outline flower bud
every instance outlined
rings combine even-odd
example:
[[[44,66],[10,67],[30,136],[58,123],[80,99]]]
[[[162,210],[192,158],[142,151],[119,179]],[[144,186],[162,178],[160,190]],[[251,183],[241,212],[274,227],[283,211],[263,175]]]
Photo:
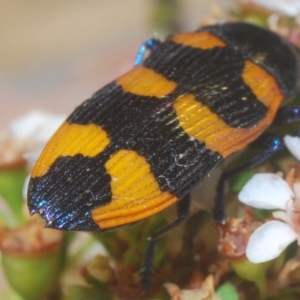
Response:
[[[0,248],[2,252],[2,263],[4,272],[9,283],[23,298],[32,300],[39,299],[48,292],[57,282],[59,269],[60,249],[62,238],[62,232],[50,229],[44,229],[41,223],[32,222],[12,230],[6,229],[0,230]]]

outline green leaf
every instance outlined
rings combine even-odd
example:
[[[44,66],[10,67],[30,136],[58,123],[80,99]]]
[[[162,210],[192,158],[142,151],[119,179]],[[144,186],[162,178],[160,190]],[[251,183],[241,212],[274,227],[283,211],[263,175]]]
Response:
[[[92,288],[81,286],[71,286],[66,293],[66,295],[64,295],[63,300],[87,300],[85,299],[94,300],[104,299],[107,300],[111,300],[113,299],[111,294],[105,285],[103,285],[102,288],[96,287],[98,288]]]
[[[260,292],[260,294],[262,298],[266,295],[267,289],[266,274],[270,266],[273,262],[271,261],[267,261],[262,263],[258,263],[256,264],[251,262],[245,258],[245,259],[236,260],[232,260],[230,263],[231,266],[238,275],[245,280],[253,282],[256,285]]]
[[[253,170],[249,169],[251,170],[247,170],[239,174],[237,178],[234,182],[234,183],[231,188],[232,191],[239,192],[244,186],[253,176],[255,174]]]
[[[251,13],[246,16],[243,21],[251,23],[257,25],[257,26],[268,27],[268,23],[266,17],[258,15],[259,14]]]
[[[179,4],[178,0],[156,0],[156,6],[153,11],[153,14],[152,19],[157,32],[164,36],[164,35],[168,35],[173,32],[175,31],[179,24],[178,23],[180,10],[179,8]]]
[[[3,289],[5,290],[1,289],[0,300],[25,300],[13,290],[11,289],[5,289],[7,288]]]
[[[2,265],[6,278],[12,287],[25,299],[31,300],[40,299],[52,286],[58,278],[59,263],[59,252],[52,252],[44,257],[20,257],[2,252]]]
[[[217,294],[221,297],[222,300],[238,300],[239,298],[238,293],[235,287],[232,283],[228,282],[227,282],[220,286],[221,287],[217,290]]]
[[[22,195],[22,191],[26,176],[26,170],[25,165],[14,168],[4,169],[0,170],[0,194],[4,199],[9,207],[16,217],[20,225],[24,221],[23,208],[24,204],[24,200]],[[9,225],[11,224],[6,224]]]

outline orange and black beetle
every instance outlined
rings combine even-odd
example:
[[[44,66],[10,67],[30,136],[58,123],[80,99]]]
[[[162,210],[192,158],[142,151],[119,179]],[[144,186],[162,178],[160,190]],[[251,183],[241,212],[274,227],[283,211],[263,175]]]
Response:
[[[260,136],[277,119],[284,119],[288,122],[300,119],[298,108],[279,108],[285,99],[293,95],[299,86],[300,70],[300,57],[298,49],[284,38],[263,28],[244,23],[228,23],[205,27],[195,31],[172,36],[163,42],[154,41],[142,46],[151,50],[146,60],[138,59],[138,65],[97,92],[74,111],[61,126],[45,147],[32,173],[28,194],[28,206],[31,214],[38,213],[45,219],[47,227],[66,230],[94,230],[103,231],[136,222],[157,213],[174,204],[178,205],[179,219],[155,235],[153,241],[186,218],[189,210],[189,192],[215,167],[227,156],[246,147]],[[282,146],[280,139],[273,139],[266,151],[251,161],[247,166],[258,164]],[[138,56],[143,56],[143,50]]]

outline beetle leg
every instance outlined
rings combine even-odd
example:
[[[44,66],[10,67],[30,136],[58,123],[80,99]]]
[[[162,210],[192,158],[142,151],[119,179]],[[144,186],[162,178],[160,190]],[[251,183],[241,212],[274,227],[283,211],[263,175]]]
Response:
[[[266,133],[261,136],[253,143],[250,145],[256,148],[264,149],[264,152],[241,165],[237,167],[227,171],[223,172],[221,176],[217,185],[216,192],[215,203],[213,211],[214,217],[217,222],[223,224],[225,223],[224,200],[225,188],[225,182],[232,177],[243,171],[259,165],[265,161],[278,151],[284,148],[282,140],[278,137],[272,134]]]
[[[190,209],[191,199],[190,193],[188,194],[181,199],[181,200],[177,202],[177,213],[178,217],[175,221],[171,223],[159,230],[149,237],[147,238],[149,245],[146,254],[145,260],[143,264],[141,284],[145,287],[145,291],[149,291],[152,283],[153,267],[153,258],[155,250],[155,245],[157,240],[158,240],[175,228],[188,218]]]
[[[139,49],[135,59],[134,65],[136,66],[141,64],[143,61],[145,54],[147,50],[154,51],[161,42],[158,39],[154,38],[153,38],[148,40],[144,43],[142,45]]]
[[[300,121],[300,110],[298,107],[294,106],[283,106],[285,107],[280,107],[277,113],[273,123],[275,125],[280,125],[287,124]]]

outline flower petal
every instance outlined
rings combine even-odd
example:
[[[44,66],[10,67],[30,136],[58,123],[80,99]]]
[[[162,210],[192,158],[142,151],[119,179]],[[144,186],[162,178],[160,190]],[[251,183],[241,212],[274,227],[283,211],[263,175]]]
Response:
[[[267,209],[285,209],[285,205],[287,201],[293,197],[293,193],[291,189],[285,181],[279,176],[275,174],[271,173],[263,173],[259,174],[255,174],[247,183],[240,192],[238,196],[239,201],[256,208]]]
[[[300,160],[300,138],[295,136],[295,137],[289,135],[285,135],[287,136],[284,136],[284,142],[286,146],[293,156],[298,160]]]
[[[249,260],[254,263],[259,263],[274,259],[292,242],[297,238],[297,234],[285,223],[278,221],[274,220],[266,223],[259,227],[251,236],[248,243],[246,250],[246,255]]]
[[[288,220],[287,213],[284,211],[274,211],[272,214],[274,218],[279,219],[285,222],[286,224]]]
[[[272,11],[277,12],[286,16],[292,17],[296,17],[299,14],[300,10],[300,5],[299,0],[287,0],[289,1],[283,0],[255,0],[251,1],[247,1],[250,3],[254,5],[256,4],[265,8]]]
[[[54,114],[46,113],[38,111],[33,111],[19,119],[15,120],[10,126],[10,131],[12,135],[15,139],[19,139],[23,140],[28,139],[32,139],[38,143],[45,144],[66,118],[64,115],[58,114]]]

